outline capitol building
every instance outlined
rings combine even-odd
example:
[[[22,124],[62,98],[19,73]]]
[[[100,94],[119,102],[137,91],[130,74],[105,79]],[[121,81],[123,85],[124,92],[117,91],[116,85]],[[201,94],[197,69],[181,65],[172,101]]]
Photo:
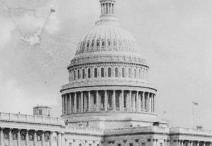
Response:
[[[62,105],[61,117],[56,118],[51,116],[51,108],[47,106],[37,106],[33,108],[33,115],[29,115],[5,113],[0,113],[0,146],[212,146],[212,131],[207,131],[200,128],[190,129],[186,128],[170,127],[168,122],[161,119],[157,114],[155,107],[157,100],[157,90],[151,82],[149,78],[149,66],[144,58],[142,58],[139,52],[139,48],[134,37],[127,31],[121,28],[118,18],[115,15],[115,10],[116,0],[100,0],[101,10],[100,18],[96,22],[94,27],[82,37],[77,46],[75,55],[68,66],[69,80],[60,90],[61,94],[61,107]]]

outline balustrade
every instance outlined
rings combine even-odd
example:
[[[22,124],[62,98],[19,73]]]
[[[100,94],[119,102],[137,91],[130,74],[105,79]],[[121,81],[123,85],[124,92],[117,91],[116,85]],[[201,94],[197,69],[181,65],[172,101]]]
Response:
[[[58,145],[56,146],[61,146],[61,133],[56,133],[53,131],[44,131],[40,130],[40,131],[33,130],[19,129],[5,128],[1,128],[0,131],[0,145],[3,146],[7,143],[8,143],[8,146],[12,146],[15,142],[17,145],[18,146],[24,145],[28,146],[32,144],[30,143],[33,143],[33,146],[36,146],[40,141],[41,145],[42,146],[43,146],[47,145],[52,146],[56,144]],[[41,137],[41,138],[38,137],[42,136]],[[52,137],[55,136],[55,138]],[[8,136],[5,136],[6,135]]]

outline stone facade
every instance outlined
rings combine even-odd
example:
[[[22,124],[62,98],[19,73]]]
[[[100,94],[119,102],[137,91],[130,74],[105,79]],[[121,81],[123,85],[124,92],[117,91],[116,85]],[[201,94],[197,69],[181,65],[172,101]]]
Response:
[[[212,131],[208,131],[199,129],[174,128],[169,126],[167,122],[160,119],[157,115],[155,107],[157,91],[151,83],[148,76],[149,70],[149,66],[143,58],[139,54],[138,47],[134,38],[131,34],[120,27],[118,19],[115,16],[115,0],[100,0],[101,8],[101,13],[100,18],[96,23],[94,28],[84,36],[77,47],[76,55],[71,61],[68,67],[69,77],[69,83],[63,86],[61,90],[62,98],[62,114],[60,118],[55,118],[51,116],[49,107],[43,106],[38,106],[33,109],[33,115],[0,113],[0,146],[211,146],[212,142]]]

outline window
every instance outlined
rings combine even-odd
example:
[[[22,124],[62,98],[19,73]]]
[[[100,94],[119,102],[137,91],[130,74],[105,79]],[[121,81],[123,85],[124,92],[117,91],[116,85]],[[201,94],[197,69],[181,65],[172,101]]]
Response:
[[[94,71],[94,77],[97,78],[97,68],[95,68]]]
[[[94,47],[94,40],[92,40],[92,42],[91,46]]]
[[[85,69],[83,69],[83,80],[85,77]]]
[[[105,45],[105,43],[103,39],[102,41],[102,47],[106,46]]]
[[[74,80],[76,80],[76,71],[74,71]]]
[[[110,40],[108,40],[108,46],[112,45],[111,44]]]
[[[78,70],[78,79],[82,78],[81,77],[80,70]]]
[[[97,47],[101,46],[100,45],[100,40],[97,40]]]
[[[131,68],[129,68],[128,71],[128,77],[131,78],[132,76],[131,72]]]
[[[21,140],[25,140],[26,139],[26,135],[23,133],[21,133]]]
[[[39,115],[42,115],[42,111],[43,110],[39,109]]]
[[[139,69],[139,79],[141,79],[141,69]]]
[[[87,43],[87,48],[89,48],[89,40]]]
[[[111,77],[111,68],[108,68],[108,77]]]
[[[134,69],[134,78],[136,78],[136,69]]]
[[[34,140],[33,134],[31,132],[29,135],[29,140],[32,141]]]
[[[125,71],[123,67],[122,69],[122,76],[124,79],[125,75]]]
[[[91,71],[89,67],[88,72],[88,78],[92,77],[91,76]]]
[[[104,77],[104,68],[101,68],[101,77]]]
[[[13,133],[12,138],[13,136],[13,140],[17,140],[17,133]]]
[[[115,68],[115,77],[118,77],[118,68]]]

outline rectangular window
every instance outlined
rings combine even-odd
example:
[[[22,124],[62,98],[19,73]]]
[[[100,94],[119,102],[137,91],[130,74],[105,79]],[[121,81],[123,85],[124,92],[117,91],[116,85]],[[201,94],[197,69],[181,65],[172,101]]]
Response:
[[[104,68],[101,68],[101,77],[104,77]]]
[[[94,71],[94,77],[97,78],[97,68],[95,68]]]
[[[83,69],[83,80],[85,77],[85,69]]]

